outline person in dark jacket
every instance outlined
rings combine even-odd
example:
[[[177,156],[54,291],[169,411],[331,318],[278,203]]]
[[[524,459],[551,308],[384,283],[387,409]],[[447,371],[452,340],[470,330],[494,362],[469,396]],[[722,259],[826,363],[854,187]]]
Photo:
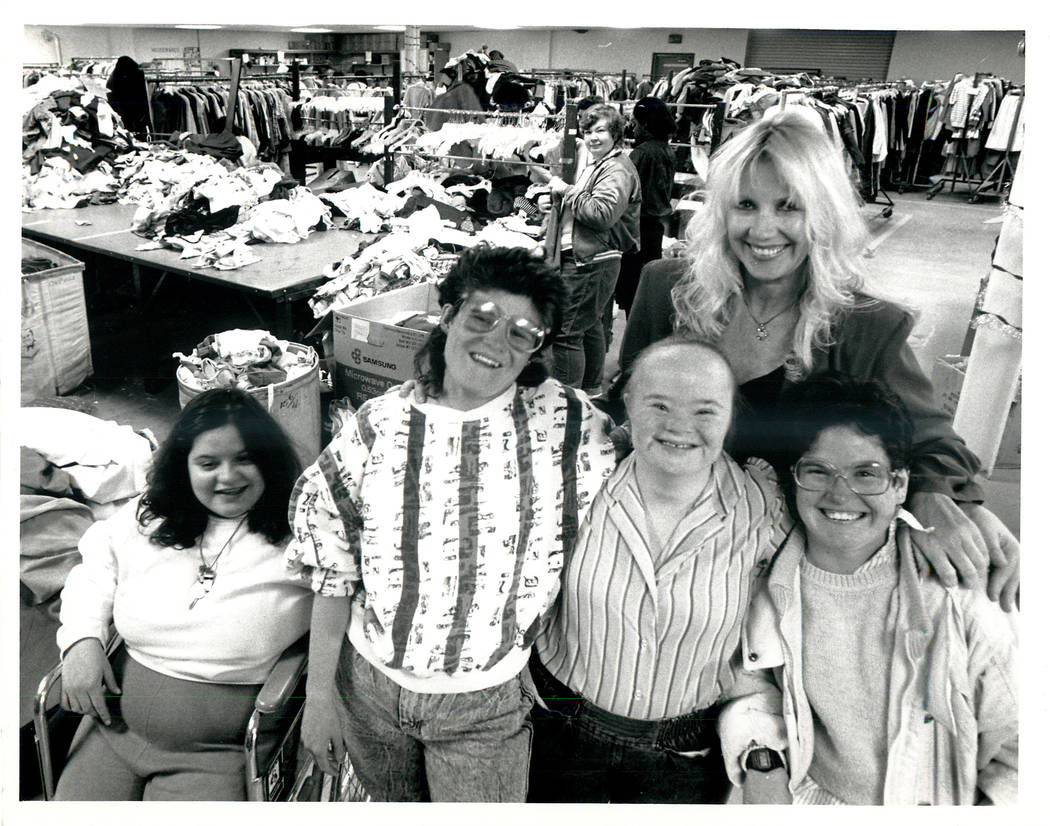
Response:
[[[594,394],[600,389],[607,346],[601,315],[615,288],[622,254],[638,249],[641,186],[634,166],[622,148],[624,125],[617,108],[605,104],[594,104],[580,118],[579,124],[591,161],[572,186],[559,177],[551,178],[552,209],[549,219],[545,248],[547,263],[561,270],[568,292],[562,331],[554,341],[554,376],[564,383]]]
[[[668,106],[657,97],[644,97],[635,104],[633,112],[635,147],[629,156],[638,172],[643,194],[640,217],[640,248],[637,252],[624,254],[615,294],[616,304],[629,315],[642,267],[650,261],[660,259],[666,222],[672,211],[671,200],[674,181],[674,155],[667,142],[675,129],[675,120]]]
[[[454,66],[449,66],[438,73],[437,83],[447,87],[443,93],[436,95],[432,103],[427,109],[436,110],[424,112],[424,122],[429,131],[438,131],[444,123],[457,120],[457,116],[448,114],[449,110],[476,112],[482,110],[482,103],[473,86],[459,79],[458,69]]]
[[[120,116],[126,129],[131,132],[140,134],[145,133],[150,126],[150,115],[148,94],[144,73],[137,62],[127,55],[118,58],[107,82],[109,104]]]
[[[830,368],[861,380],[879,379],[902,399],[916,426],[916,452],[908,494],[907,508],[932,532],[915,532],[914,543],[933,565],[943,583],[979,584],[992,561],[989,595],[1007,607],[1016,603],[1019,544],[981,504],[984,495],[975,480],[981,464],[953,429],[949,415],[941,410],[907,340],[915,320],[901,307],[873,295],[864,278],[862,263],[867,230],[841,154],[820,129],[790,108],[743,130],[721,148],[712,161],[706,205],[694,223],[688,259],[655,261],[645,267],[624,337],[620,365],[623,371],[644,346],[676,329],[718,346],[731,363],[743,399],[729,450],[735,457],[759,456],[782,465],[780,430],[786,412],[784,394],[790,385],[817,371]]]

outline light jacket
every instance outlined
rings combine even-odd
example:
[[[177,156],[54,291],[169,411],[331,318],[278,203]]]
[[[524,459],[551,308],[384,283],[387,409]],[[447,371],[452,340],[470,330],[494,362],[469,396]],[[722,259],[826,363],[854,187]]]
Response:
[[[889,608],[899,616],[892,651],[887,739],[889,749],[884,804],[1004,804],[1017,802],[1018,699],[1016,674],[1017,638],[1008,616],[979,589],[947,588],[920,575],[907,531],[898,531],[899,579]],[[805,544],[804,531],[797,525],[782,545],[754,593],[743,637],[744,668],[772,669],[782,692],[791,790],[796,790],[808,771],[814,753],[813,719],[803,686],[801,585],[799,567]]]
[[[637,172],[629,158],[617,147],[597,163],[589,178],[579,187],[573,187],[560,196],[553,196],[545,244],[545,259],[550,266],[560,267],[560,247],[561,225],[566,210],[573,210],[573,255],[578,262],[589,263],[604,253],[614,253],[618,256],[638,249],[640,233],[641,187]]]

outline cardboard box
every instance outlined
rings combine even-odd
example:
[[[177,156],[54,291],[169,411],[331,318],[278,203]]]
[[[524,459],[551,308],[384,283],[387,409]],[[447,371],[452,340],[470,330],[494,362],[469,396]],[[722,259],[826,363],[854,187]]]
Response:
[[[387,321],[399,312],[410,311],[437,315],[440,311],[437,288],[431,283],[421,283],[360,300],[333,312],[334,357],[336,362],[335,388],[338,395],[348,397],[355,408],[368,399],[379,395],[392,386],[414,377],[413,359],[427,337],[427,333],[394,325]]]
[[[953,416],[958,405],[966,369],[967,357],[956,355],[947,355],[938,358],[934,365],[932,380],[936,400],[941,409]],[[1015,398],[1008,415],[995,463],[996,468],[1021,468],[1021,391],[1019,387]]]
[[[93,369],[83,281],[84,263],[33,240],[22,239],[22,258],[45,258],[56,264],[52,268],[21,276],[21,403],[25,404],[39,397],[71,392],[93,373]]]

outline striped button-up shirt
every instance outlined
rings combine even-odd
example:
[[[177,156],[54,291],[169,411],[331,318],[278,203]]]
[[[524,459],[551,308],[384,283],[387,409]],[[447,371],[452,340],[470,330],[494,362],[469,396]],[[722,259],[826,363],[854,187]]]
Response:
[[[550,380],[536,388],[513,388],[478,409],[461,411],[431,403],[417,404],[392,392],[366,402],[298,481],[289,507],[293,536],[285,557],[292,575],[310,582],[315,591],[328,596],[356,595],[363,600],[364,633],[369,649],[365,657],[419,678],[435,675],[454,676],[491,669],[509,654],[527,652],[557,594],[565,550],[572,547],[580,519],[614,465],[608,419],[573,390]]]
[[[741,630],[756,569],[771,556],[782,534],[781,505],[771,468],[759,460],[752,460],[744,471],[724,454],[714,464],[709,481],[689,514],[674,530],[657,564],[651,551],[646,513],[636,479],[633,454],[619,464],[582,524],[575,549],[566,565],[562,594],[558,608],[536,642],[537,653],[552,674],[576,692],[608,712],[637,719],[663,719],[702,709],[732,695],[735,672],[730,659],[739,656]]]

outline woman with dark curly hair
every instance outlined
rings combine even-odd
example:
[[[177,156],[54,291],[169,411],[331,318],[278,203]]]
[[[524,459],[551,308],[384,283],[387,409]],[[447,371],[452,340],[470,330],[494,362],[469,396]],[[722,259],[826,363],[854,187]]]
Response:
[[[912,532],[899,527],[916,523],[904,505],[916,449],[913,423],[903,400],[878,381],[862,381],[840,373],[824,373],[791,387],[791,414],[782,432],[791,467],[785,489],[797,521],[753,590],[744,638],[742,663],[747,671],[769,669],[783,693],[787,773],[744,758],[734,772],[748,803],[942,805],[1009,804],[1017,801],[1018,733],[1017,636],[1009,617],[977,591],[949,587],[927,576],[912,547]],[[731,737],[735,742],[779,746],[746,724]],[[723,730],[759,719],[736,713],[737,700],[723,712]]]
[[[310,592],[287,579],[282,556],[288,534],[287,505],[299,466],[292,444],[282,429],[250,395],[237,389],[214,389],[191,399],[153,461],[146,492],[107,520],[93,525],[80,540],[83,562],[71,571],[62,595],[61,626],[56,636],[63,660],[63,707],[87,715],[55,792],[58,800],[244,800],[245,794],[242,740],[256,694],[283,650],[307,631]],[[103,654],[111,622],[126,644],[112,665]]]
[[[559,328],[564,290],[558,274],[524,250],[480,248],[463,254],[439,289],[441,320],[417,358],[417,391],[426,390],[425,400],[396,390],[367,401],[300,478],[293,496],[289,568],[316,590],[311,625],[310,662],[301,740],[325,772],[334,774],[346,752],[371,798],[388,801],[524,801],[532,737],[529,716],[534,694],[527,668],[531,647],[558,592],[563,559],[572,548],[579,522],[614,463],[607,420],[582,394],[547,377],[545,355]]]

